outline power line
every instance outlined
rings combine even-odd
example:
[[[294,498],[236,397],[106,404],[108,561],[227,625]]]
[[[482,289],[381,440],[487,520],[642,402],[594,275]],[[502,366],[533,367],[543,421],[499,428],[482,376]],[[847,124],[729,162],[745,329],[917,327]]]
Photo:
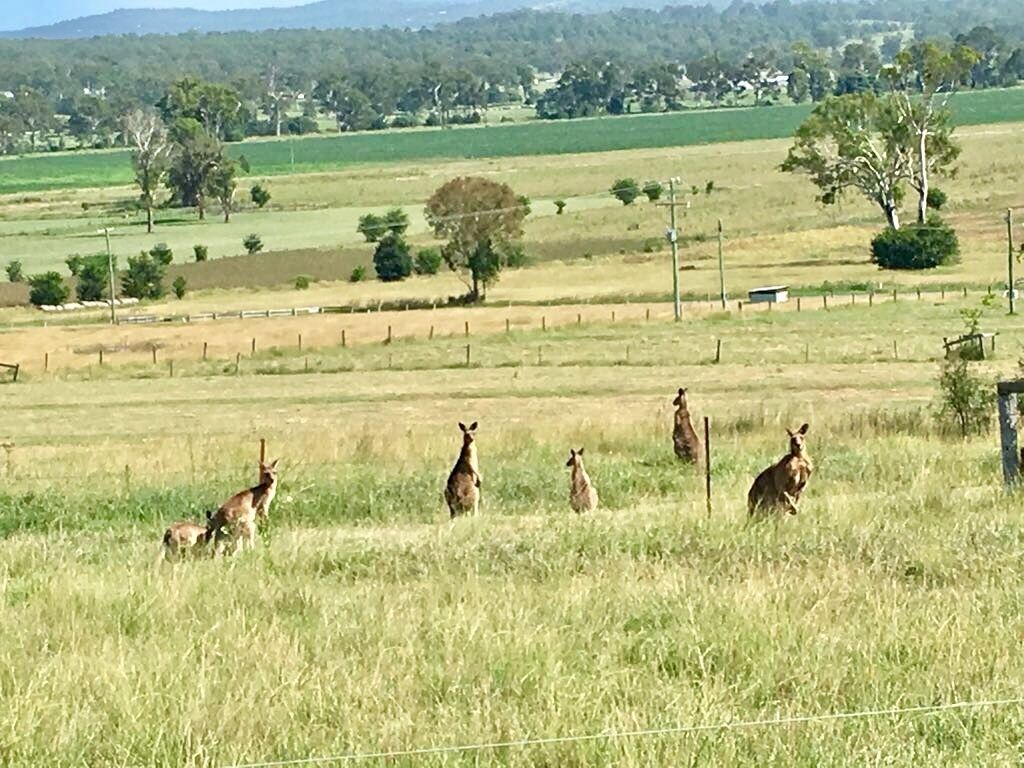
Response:
[[[893,707],[880,709],[781,717],[698,725],[683,725],[627,731],[609,731],[598,733],[477,743],[473,744],[430,747],[404,750],[356,753],[319,757],[301,758],[251,763],[236,763],[225,765],[224,768],[284,768],[290,766],[316,765],[456,753],[477,752],[509,748],[517,748],[618,739],[687,734],[691,733],[732,730],[880,717],[919,714],[934,714],[940,712],[1024,704],[1024,697],[1015,698],[959,702],[911,707]]]

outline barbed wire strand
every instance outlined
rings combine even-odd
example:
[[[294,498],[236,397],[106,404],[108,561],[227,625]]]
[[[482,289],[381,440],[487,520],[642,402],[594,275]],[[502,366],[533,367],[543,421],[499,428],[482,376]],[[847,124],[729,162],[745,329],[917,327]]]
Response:
[[[442,754],[472,752],[618,739],[634,738],[767,727],[879,717],[919,714],[934,714],[939,712],[1020,705],[1024,705],[1024,697],[954,702],[943,704],[805,715],[748,720],[699,725],[683,725],[626,731],[610,731],[598,733],[536,738],[526,738],[506,741],[430,747],[403,750],[354,753],[332,756],[301,758],[251,763],[231,763],[222,768],[284,768],[290,766],[300,766],[424,756]]]

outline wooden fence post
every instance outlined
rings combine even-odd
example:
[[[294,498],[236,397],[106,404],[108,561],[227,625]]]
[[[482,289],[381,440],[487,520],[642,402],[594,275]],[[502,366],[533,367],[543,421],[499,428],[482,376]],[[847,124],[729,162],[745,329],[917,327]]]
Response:
[[[152,361],[153,365],[157,365],[157,348],[155,344],[151,346],[152,357]]]
[[[236,353],[235,374],[237,376],[240,370],[240,364],[241,352]]]
[[[542,315],[542,331],[546,331],[546,316]]]
[[[346,330],[342,328],[341,345],[344,349],[347,345],[346,334]]]
[[[103,366],[103,349],[104,348],[100,347],[99,352],[99,365]]]
[[[710,429],[710,420],[708,416],[704,416],[704,442],[705,454],[704,458],[705,470],[705,479],[706,501],[707,514],[710,518],[712,511],[712,492],[711,469],[711,452]]]
[[[714,362],[716,364],[720,363],[721,359],[722,343],[721,339],[716,339],[716,349]]]
[[[266,439],[261,437],[259,443],[259,461],[261,465],[266,463]]]
[[[49,362],[49,353],[47,352],[45,353],[44,354],[44,372],[48,372]]]
[[[302,334],[298,332],[297,337],[297,347],[300,352],[302,349]]]
[[[505,327],[506,333],[510,333],[510,319],[506,317],[505,322]]]
[[[470,325],[469,320],[465,321],[465,336],[468,337],[470,336]]]
[[[174,377],[174,363],[173,359],[169,359],[169,377],[172,378]]]
[[[208,342],[204,341],[203,343],[203,347],[202,360],[205,361],[207,360],[208,346]]]
[[[1024,390],[1024,381],[1006,381],[997,383],[998,408],[1001,448],[1001,454],[1004,482],[1008,489],[1012,487],[1018,482],[1020,463],[1016,426],[1018,418],[1017,409],[1017,395]]]
[[[387,327],[387,337],[385,343],[389,345],[392,341],[392,326],[389,324]]]
[[[796,308],[797,312],[801,312],[801,297],[798,296],[796,300]]]
[[[16,363],[14,367],[13,380],[16,383],[18,379],[20,371],[20,363]]]
[[[467,344],[465,348],[466,366],[468,369],[471,365],[471,345]]]
[[[429,330],[428,339],[428,340],[432,340],[434,336],[434,325],[431,325]]]
[[[251,353],[254,354],[256,353],[256,339],[254,336],[251,341]]]

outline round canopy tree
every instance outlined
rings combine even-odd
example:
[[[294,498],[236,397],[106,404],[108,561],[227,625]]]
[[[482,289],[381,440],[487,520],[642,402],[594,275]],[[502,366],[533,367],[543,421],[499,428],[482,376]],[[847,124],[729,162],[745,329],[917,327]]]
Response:
[[[484,300],[487,287],[497,281],[503,261],[503,255],[522,234],[522,225],[527,213],[519,197],[508,185],[478,177],[459,177],[441,186],[427,202],[425,215],[436,236],[448,241],[441,249],[441,255],[448,267],[460,277],[469,289],[467,299],[474,302]]]

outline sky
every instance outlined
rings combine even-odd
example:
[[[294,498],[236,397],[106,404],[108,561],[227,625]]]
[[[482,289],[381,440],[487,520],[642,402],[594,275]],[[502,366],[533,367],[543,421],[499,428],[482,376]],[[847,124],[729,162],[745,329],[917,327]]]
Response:
[[[0,29],[19,29],[24,27],[45,25],[67,19],[108,12],[120,8],[153,8],[188,7],[206,10],[221,10],[234,8],[277,7],[300,5],[312,0],[0,0]]]

